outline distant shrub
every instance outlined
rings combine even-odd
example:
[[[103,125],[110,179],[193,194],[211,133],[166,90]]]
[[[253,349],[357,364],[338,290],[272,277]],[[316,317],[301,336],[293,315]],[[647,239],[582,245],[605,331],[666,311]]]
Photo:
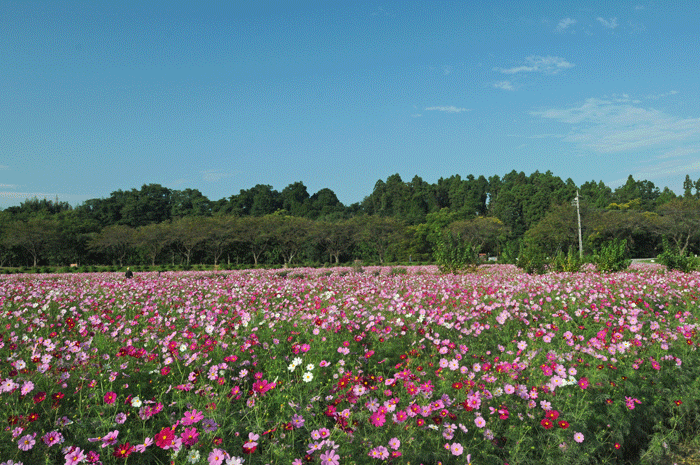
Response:
[[[463,241],[456,237],[451,233],[447,232],[438,240],[434,255],[437,264],[441,272],[446,273],[455,273],[466,270],[473,271],[480,262],[479,253],[480,248],[467,241]]]
[[[548,268],[548,260],[546,254],[538,247],[532,243],[521,243],[520,250],[517,260],[517,266],[529,274],[545,274]]]
[[[668,270],[677,270],[686,273],[700,269],[700,258],[689,256],[686,250],[681,254],[677,245],[671,246],[666,238],[663,238],[663,247],[664,251],[656,258],[660,263],[666,266]]]
[[[516,241],[507,241],[504,245],[498,258],[497,262],[504,264],[517,264],[520,253],[520,244]]]
[[[364,271],[362,267],[362,261],[358,260],[357,260],[353,262],[352,267],[354,272],[357,273],[363,273]]]
[[[580,270],[583,262],[576,251],[570,246],[567,255],[560,251],[557,254],[551,262],[551,268],[553,271],[570,272],[577,272]]]
[[[600,272],[615,272],[627,269],[632,260],[626,259],[626,240],[615,239],[604,243],[603,243],[599,252],[594,258],[594,262]]]

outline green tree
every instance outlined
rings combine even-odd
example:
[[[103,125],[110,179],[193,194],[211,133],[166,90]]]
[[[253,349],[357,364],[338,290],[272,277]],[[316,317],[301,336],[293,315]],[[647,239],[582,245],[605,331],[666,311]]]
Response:
[[[170,211],[169,218],[174,218],[188,216],[210,216],[212,213],[212,204],[208,198],[202,194],[199,190],[187,188],[183,190],[173,190],[170,197]]]
[[[32,217],[25,221],[16,220],[9,223],[6,228],[5,233],[5,245],[10,248],[16,246],[24,250],[31,258],[33,262],[33,266],[36,267],[40,258],[45,254],[57,237],[58,226],[56,220],[39,217]]]
[[[138,228],[135,235],[134,242],[135,246],[143,250],[151,261],[151,265],[155,266],[156,260],[165,248],[172,243],[172,224],[169,222],[163,222],[161,223],[152,223]]]
[[[478,217],[467,220],[458,221],[450,224],[449,229],[456,237],[473,245],[483,252],[499,255],[499,244],[506,240],[508,233],[508,229],[498,218],[492,217]]]
[[[272,240],[272,233],[270,223],[266,217],[249,217],[241,217],[237,223],[237,227],[236,240],[242,243],[251,253],[255,266],[257,266],[261,257],[270,247]]]
[[[404,237],[406,232],[405,228],[398,220],[389,217],[373,216],[368,215],[353,218],[354,227],[356,232],[355,237],[355,241],[364,243],[374,252],[381,263],[384,263],[389,253]]]
[[[51,241],[51,246],[49,254],[51,263],[58,265],[66,265],[72,263],[83,263],[87,261],[88,257],[88,250],[87,245],[89,240],[92,235],[100,231],[100,227],[97,221],[82,214],[77,210],[70,209],[57,214],[53,218],[57,224],[56,240]]]
[[[305,186],[302,182],[296,182],[289,185],[282,190],[279,197],[282,209],[284,209],[290,216],[304,217],[308,217],[310,197]]]
[[[219,259],[228,248],[235,241],[238,228],[236,227],[237,217],[218,215],[202,219],[205,230],[205,234],[204,245],[214,259],[214,265],[217,266]]]
[[[225,213],[232,214],[238,217],[249,216],[262,216],[273,213],[281,208],[281,204],[279,198],[280,194],[269,185],[258,184],[252,188],[245,190],[240,190],[239,194],[230,197],[229,202],[230,206],[224,209]]]
[[[128,225],[112,225],[104,228],[98,233],[92,235],[87,245],[89,249],[95,250],[112,255],[119,263],[120,267],[123,266],[123,262],[128,253],[132,250],[135,244],[135,237],[136,231]]]
[[[289,266],[294,259],[308,242],[312,229],[313,222],[306,218],[290,216],[272,215],[267,215],[265,219],[269,228],[277,250],[283,258],[285,266]]]
[[[174,245],[180,253],[185,259],[186,266],[189,266],[193,253],[198,246],[206,240],[207,234],[207,227],[204,221],[201,217],[183,217],[172,221],[171,228],[171,232]]]
[[[313,232],[313,237],[316,242],[321,245],[324,251],[334,263],[338,264],[341,256],[349,251],[354,244],[355,229],[356,223],[348,220],[333,222],[319,221],[315,222]]]
[[[47,200],[46,198],[40,199],[35,196],[33,198],[27,199],[17,207],[8,207],[6,211],[12,214],[15,219],[21,219],[25,220],[33,216],[52,216],[65,211],[71,211],[72,207],[66,202],[61,202],[57,197],[53,200]]]
[[[572,247],[578,250],[578,221],[575,207],[568,203],[563,203],[555,206],[536,224],[526,232],[525,238],[532,243],[540,250],[550,256],[553,256],[560,252],[565,251]],[[587,214],[586,204],[582,203],[582,221],[584,226],[586,224]]]
[[[604,243],[614,239],[624,239],[630,256],[635,258],[650,257],[655,256],[660,242],[661,219],[657,213],[637,210],[608,210],[590,216],[587,241],[591,249],[599,249]]]
[[[683,197],[689,199],[697,197],[700,191],[695,188],[697,184],[693,182],[688,174],[686,174],[685,179],[683,185],[684,192]],[[692,189],[696,189],[695,195],[692,193]]]
[[[630,174],[625,184],[617,188],[613,193],[613,202],[619,204],[624,204],[635,199],[640,199],[640,208],[645,211],[654,211],[656,206],[656,201],[660,195],[659,189],[655,186],[653,182],[645,180],[637,181]]]
[[[661,218],[658,230],[665,236],[671,239],[671,240],[681,255],[685,255],[689,246],[695,245],[700,237],[700,199],[682,197],[672,200],[660,206],[657,211]]]
[[[257,185],[252,189],[253,193],[252,203],[250,209],[250,215],[255,216],[262,216],[271,214],[280,209],[281,205],[279,199],[279,193],[270,186],[268,185]]]
[[[341,219],[345,217],[345,208],[331,189],[324,188],[309,197],[309,206],[308,217],[314,220],[332,221]]]
[[[158,184],[144,184],[140,190],[132,189],[128,194],[121,210],[121,218],[120,223],[125,224],[134,228],[148,224],[162,222],[171,218],[171,190]]]
[[[612,190],[601,181],[597,183],[594,181],[590,181],[583,184],[580,188],[580,197],[590,205],[592,208],[603,209],[613,202],[613,197]]]

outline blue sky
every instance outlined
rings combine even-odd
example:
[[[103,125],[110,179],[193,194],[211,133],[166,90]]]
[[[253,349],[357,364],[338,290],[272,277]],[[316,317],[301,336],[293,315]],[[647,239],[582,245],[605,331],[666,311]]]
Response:
[[[630,175],[679,192],[686,174],[700,179],[700,6],[694,1],[541,2],[537,1],[367,1],[361,0],[192,2],[188,1],[40,2],[0,1],[0,208],[18,204],[29,196],[54,198],[74,204],[154,182],[173,189],[195,188],[214,201],[261,183],[279,189],[301,180],[311,194],[327,186],[347,205],[370,194],[376,181],[398,172],[405,182],[418,175],[431,184],[441,177],[546,171],[579,184],[595,179],[616,188]]]

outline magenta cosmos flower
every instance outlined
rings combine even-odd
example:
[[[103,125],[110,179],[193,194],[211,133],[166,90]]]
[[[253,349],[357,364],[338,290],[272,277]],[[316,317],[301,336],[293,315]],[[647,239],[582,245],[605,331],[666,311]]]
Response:
[[[163,448],[170,446],[173,442],[175,435],[170,428],[164,427],[155,437],[155,443],[158,447]]]
[[[117,394],[115,392],[109,391],[111,392],[107,392],[104,396],[104,403],[109,404],[114,404],[117,398]]]
[[[50,431],[52,432],[47,433],[42,437],[42,441],[48,446],[50,447],[56,444],[60,444],[64,442],[63,436],[60,432],[54,431]]]

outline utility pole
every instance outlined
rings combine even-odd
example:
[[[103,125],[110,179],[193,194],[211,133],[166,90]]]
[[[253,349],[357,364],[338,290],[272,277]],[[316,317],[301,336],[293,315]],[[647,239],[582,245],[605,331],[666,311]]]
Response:
[[[579,203],[580,205],[579,198],[579,192],[577,188],[577,192],[576,197],[573,202],[576,204],[578,223],[578,232],[579,250],[579,254],[581,260],[583,257],[582,239],[581,224],[580,212]]]

